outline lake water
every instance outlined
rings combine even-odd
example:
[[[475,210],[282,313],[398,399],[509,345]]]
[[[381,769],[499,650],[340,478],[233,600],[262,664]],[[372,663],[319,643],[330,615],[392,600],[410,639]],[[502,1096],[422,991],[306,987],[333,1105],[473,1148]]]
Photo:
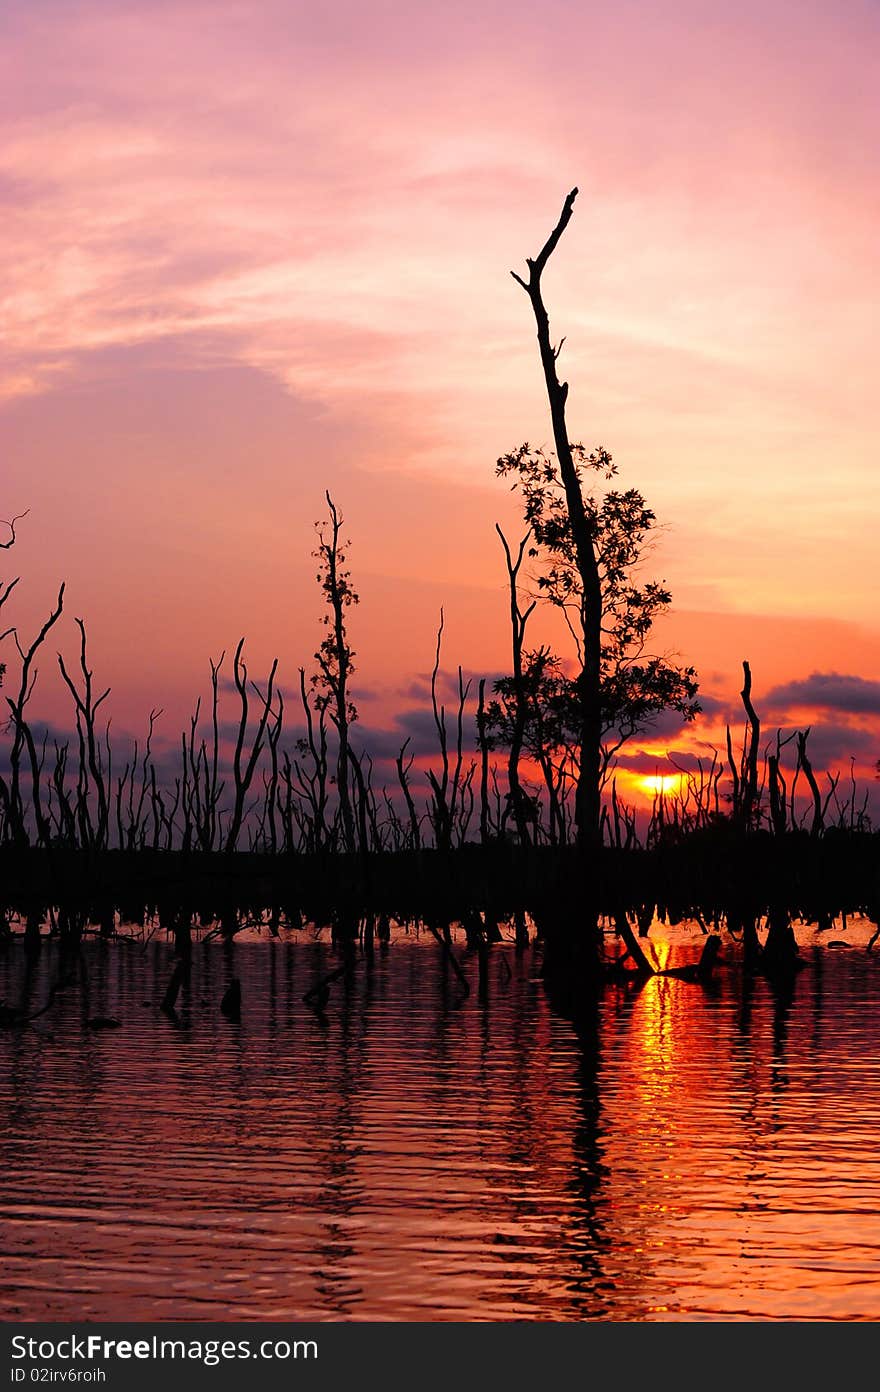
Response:
[[[432,938],[401,935],[333,987],[323,1020],[301,1000],[305,990],[336,962],[328,945],[309,938],[196,947],[190,988],[176,1023],[157,1011],[173,962],[165,944],[86,946],[88,993],[72,981],[31,1027],[0,1032],[2,1318],[9,1319],[532,1320],[880,1317],[880,962],[857,947],[831,949],[799,928],[809,966],[787,997],[725,965],[713,989],[655,978],[638,990],[610,988],[575,1027],[549,1006],[534,950],[494,949],[486,999],[478,997],[476,963],[459,948],[475,990],[465,999]],[[58,973],[57,948],[47,948],[28,981],[18,943],[0,957],[0,996],[38,1008]],[[654,948],[661,962],[691,960],[700,944],[680,931]],[[217,1005],[231,974],[243,981],[242,1022],[224,1019]],[[115,1015],[123,1028],[95,1032],[85,1022],[94,1015]]]

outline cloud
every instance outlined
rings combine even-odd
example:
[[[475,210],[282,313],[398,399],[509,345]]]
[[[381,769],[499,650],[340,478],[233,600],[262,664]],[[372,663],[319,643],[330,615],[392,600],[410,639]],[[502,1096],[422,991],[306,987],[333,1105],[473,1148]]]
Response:
[[[719,717],[724,718],[730,709],[730,701],[716,697],[700,690],[697,699],[700,706],[700,714],[704,720],[708,720]]]
[[[396,726],[412,738],[411,751],[417,754],[432,754],[438,751],[438,735],[431,709],[413,707],[396,714]],[[472,708],[465,711],[463,726],[463,737],[465,749],[473,749],[476,742],[476,731]],[[455,751],[457,713],[446,709],[446,726],[448,746]]]
[[[766,699],[768,704],[776,708],[806,707],[811,709],[845,711],[855,715],[880,715],[880,681],[831,671],[833,672],[814,672],[806,678],[778,685],[768,692]]]
[[[690,752],[674,750],[670,751],[674,760],[674,764],[667,754],[657,754],[640,748],[636,750],[622,751],[614,760],[614,767],[641,776],[651,776],[655,774],[669,775],[684,771],[697,774],[701,766],[707,775],[712,765],[711,755],[698,755]]]
[[[861,614],[875,623],[863,577],[875,544],[865,500],[874,478],[874,113],[870,55],[876,50],[877,7],[798,9],[779,0],[723,11],[698,4],[478,3],[307,6],[263,0],[257,24],[244,0],[8,1],[0,69],[3,344],[0,355],[6,506],[41,504],[38,570],[59,566],[80,585],[120,669],[131,663],[128,693],[173,671],[188,683],[196,643],[218,653],[217,634],[285,635],[288,653],[309,664],[316,640],[304,627],[317,603],[306,531],[328,482],[355,522],[355,581],[364,596],[357,673],[391,687],[431,661],[433,631],[417,642],[431,584],[493,584],[499,561],[491,522],[508,504],[488,491],[497,452],[549,430],[527,303],[506,272],[538,247],[574,179],[584,191],[552,269],[552,311],[572,384],[572,431],[605,441],[660,515],[674,521],[672,590],[692,576],[719,607]],[[447,610],[463,662],[498,666],[508,645],[502,584],[480,603],[459,591]],[[591,54],[588,82],[558,83],[559,52]],[[829,668],[856,665],[787,634],[790,648]],[[833,578],[813,563],[817,533],[837,556]],[[768,684],[793,668],[763,666]],[[100,563],[79,538],[100,538]],[[817,103],[819,87],[847,99]]]
[[[430,702],[431,696],[430,677],[418,677],[398,689],[397,695],[410,700]]]

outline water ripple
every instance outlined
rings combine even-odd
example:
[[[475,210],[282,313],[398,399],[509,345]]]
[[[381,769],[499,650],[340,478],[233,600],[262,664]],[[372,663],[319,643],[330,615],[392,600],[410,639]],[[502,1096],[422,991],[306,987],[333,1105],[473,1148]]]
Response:
[[[322,942],[241,943],[198,949],[176,1023],[157,1011],[173,962],[164,943],[141,951],[91,943],[83,950],[88,978],[59,992],[53,1008],[27,1029],[4,1031],[0,1110],[3,1118],[0,1251],[5,1271],[0,1312],[5,1319],[551,1319],[877,1318],[880,1313],[880,972],[859,952],[818,955],[787,994],[730,969],[713,992],[669,979],[650,980],[639,992],[612,989],[574,1024],[553,1014],[541,985],[537,955],[502,947],[493,953],[487,999],[462,998],[434,943],[402,935],[335,986],[323,1020],[301,997],[333,960]],[[60,970],[54,946],[28,971],[17,946],[0,959],[0,997],[37,1006]],[[243,981],[242,1023],[226,1021],[216,1006],[232,973]],[[96,1014],[117,1016],[123,1028],[96,1033],[86,1022]]]

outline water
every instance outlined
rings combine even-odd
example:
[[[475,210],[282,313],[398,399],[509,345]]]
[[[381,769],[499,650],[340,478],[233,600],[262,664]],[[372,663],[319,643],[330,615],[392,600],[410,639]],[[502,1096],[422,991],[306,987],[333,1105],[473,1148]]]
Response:
[[[0,1033],[2,1317],[6,1319],[389,1319],[398,1320],[843,1318],[880,1317],[880,964],[858,948],[821,948],[802,930],[809,964],[788,998],[726,966],[712,990],[669,979],[608,991],[576,1028],[548,1005],[534,951],[493,950],[487,1000],[478,999],[476,963],[465,960],[475,991],[464,1001],[433,940],[398,935],[388,951],[359,961],[352,982],[334,984],[323,1021],[301,1001],[303,992],[335,962],[327,945],[309,940],[202,946],[194,952],[192,986],[176,1024],[157,1011],[173,960],[166,945],[87,945],[88,1000],[74,982],[30,1028]],[[38,1007],[58,972],[56,949],[46,950],[28,984],[19,945],[0,959],[0,995]],[[222,1017],[217,1001],[232,973],[243,980],[242,1023]],[[697,946],[681,941],[656,947],[660,959],[689,960]],[[92,1031],[85,1020],[97,1014],[120,1017],[120,1030]]]

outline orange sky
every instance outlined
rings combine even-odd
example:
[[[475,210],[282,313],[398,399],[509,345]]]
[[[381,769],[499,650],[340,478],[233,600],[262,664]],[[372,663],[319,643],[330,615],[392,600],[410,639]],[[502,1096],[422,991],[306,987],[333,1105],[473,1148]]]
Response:
[[[827,720],[867,767],[880,706],[880,633],[875,604],[878,136],[876,8],[874,4],[562,3],[339,4],[318,10],[294,1],[8,0],[0,67],[2,266],[0,373],[1,516],[31,508],[0,573],[24,575],[14,619],[27,633],[66,577],[70,613],[87,617],[97,678],[111,684],[118,727],[140,729],[151,705],[165,706],[169,740],[207,674],[207,660],[246,632],[255,672],[278,653],[288,685],[316,647],[319,604],[309,553],[326,486],[345,511],[360,605],[353,622],[365,721],[387,727],[413,679],[430,669],[438,606],[447,609],[447,663],[490,674],[506,666],[504,577],[493,521],[516,532],[514,503],[492,474],[497,454],[550,436],[528,303],[507,272],[538,249],[573,183],[582,195],[544,284],[556,334],[564,334],[572,435],[613,450],[624,485],[641,487],[664,525],[653,568],[670,582],[677,608],[661,639],[700,669],[708,695],[735,705],[742,657],[752,659],[758,694],[819,674],[862,677],[867,688],[802,688],[768,704],[768,719]],[[48,655],[42,680],[44,708],[60,719]],[[720,706],[696,734],[717,738]]]

